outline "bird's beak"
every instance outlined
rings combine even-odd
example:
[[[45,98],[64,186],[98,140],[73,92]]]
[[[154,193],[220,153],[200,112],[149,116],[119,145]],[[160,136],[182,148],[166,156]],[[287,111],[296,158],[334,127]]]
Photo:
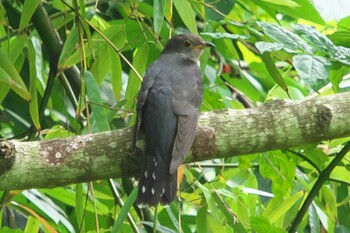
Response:
[[[203,49],[207,47],[215,48],[215,45],[214,44],[210,42],[204,41],[205,42],[196,46],[196,47],[200,49]]]
[[[213,43],[205,41],[204,44],[205,47],[208,47],[215,48],[215,45]]]

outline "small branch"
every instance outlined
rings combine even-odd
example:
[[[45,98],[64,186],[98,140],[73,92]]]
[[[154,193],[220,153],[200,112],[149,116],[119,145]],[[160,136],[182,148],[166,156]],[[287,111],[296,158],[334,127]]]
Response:
[[[200,118],[193,147],[187,158],[186,163],[198,161],[242,155],[301,146],[326,140],[350,136],[350,119],[347,114],[350,107],[350,92],[322,97],[312,98],[302,101],[291,102],[275,101],[260,107],[242,110],[226,110],[203,113]],[[7,156],[0,156],[0,166],[5,165],[6,169],[0,169],[0,190],[8,190],[34,188],[50,188],[70,184],[95,180],[122,177],[138,176],[138,162],[142,153],[138,149],[135,154],[130,152],[132,141],[132,128],[118,130],[46,141],[25,142],[11,141],[0,141],[1,154],[6,154]],[[9,147],[3,145],[8,142]],[[138,145],[143,145],[141,140]]]

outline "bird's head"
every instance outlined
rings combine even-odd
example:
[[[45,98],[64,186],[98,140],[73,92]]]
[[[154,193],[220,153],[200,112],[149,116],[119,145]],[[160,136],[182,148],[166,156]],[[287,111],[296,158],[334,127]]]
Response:
[[[197,35],[191,34],[180,34],[171,38],[166,45],[163,51],[163,53],[175,53],[187,59],[197,62],[203,52],[203,49],[207,47],[216,47],[212,43],[204,41],[202,38]]]

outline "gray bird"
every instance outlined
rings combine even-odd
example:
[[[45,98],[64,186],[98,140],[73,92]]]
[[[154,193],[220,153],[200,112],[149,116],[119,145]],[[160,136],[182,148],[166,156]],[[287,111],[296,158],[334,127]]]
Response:
[[[176,196],[177,186],[177,171],[179,166],[185,158],[192,145],[194,139],[203,93],[203,84],[202,77],[199,65],[199,59],[205,47],[214,47],[213,43],[205,42],[200,36],[189,34],[181,34],[171,38],[166,45],[160,57],[152,64],[148,68],[144,77],[137,101],[137,120],[135,128],[134,143],[135,143],[140,130],[145,136],[145,155],[144,164],[141,170],[138,186],[138,204],[147,204],[151,206],[155,206],[159,203],[164,205],[172,202]]]

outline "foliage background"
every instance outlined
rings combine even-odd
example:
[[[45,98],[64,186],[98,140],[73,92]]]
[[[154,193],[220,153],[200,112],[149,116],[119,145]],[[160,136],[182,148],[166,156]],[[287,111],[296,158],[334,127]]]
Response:
[[[201,60],[201,67],[204,75],[205,93],[201,111],[209,111],[226,108],[238,109],[248,107],[236,96],[251,100],[253,106],[277,99],[299,100],[314,95],[329,95],[349,90],[350,40],[350,16],[334,22],[325,22],[310,0],[216,1],[193,0],[115,1],[54,0],[43,2],[39,0],[12,1],[2,0],[0,6],[0,136],[5,139],[40,140],[119,129],[133,125],[135,99],[144,71],[159,55],[165,43],[171,35],[183,32],[199,33],[204,39],[212,41],[216,46],[215,51],[206,51]],[[284,151],[275,151],[225,159],[220,159],[184,166],[181,187],[181,199],[166,207],[158,207],[158,231],[166,232],[286,232],[293,222],[301,205],[320,175],[348,139],[339,139],[317,145],[304,145]],[[88,184],[77,184],[53,189],[0,191],[0,220],[1,232],[115,232],[150,231],[153,209],[141,211],[131,203],[135,198],[134,186],[136,181],[129,179],[117,179],[113,181],[99,181]],[[298,228],[298,232],[350,232],[349,155],[346,155],[317,194]],[[36,8],[47,11],[47,15],[40,13]],[[53,25],[45,28],[45,21]],[[122,208],[117,201],[126,203]]]

